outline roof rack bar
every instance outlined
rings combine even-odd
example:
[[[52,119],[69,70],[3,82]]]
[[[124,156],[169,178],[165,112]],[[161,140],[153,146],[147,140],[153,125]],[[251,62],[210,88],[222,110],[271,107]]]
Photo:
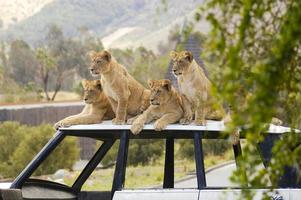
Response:
[[[233,149],[235,158],[236,166],[239,167],[238,158],[242,156],[242,151],[240,142],[239,140],[237,144],[233,144]]]
[[[194,132],[194,138],[195,156],[196,169],[197,179],[198,189],[202,189],[202,188],[206,187],[206,179],[205,174],[204,161],[202,144],[202,140],[200,136],[201,133],[202,135],[202,132]]]
[[[114,176],[112,187],[112,198],[113,196],[115,191],[120,190],[123,188],[125,179],[126,167],[128,154],[129,138],[129,131],[125,130],[126,131],[122,131],[120,139],[119,149],[118,152]]]
[[[63,132],[59,130],[56,133],[48,142],[42,149],[34,158],[25,168],[14,181],[11,186],[10,188],[13,189],[20,189],[25,181],[26,181],[39,166],[60,143],[64,138],[65,136]]]
[[[164,173],[164,177],[163,188],[174,188],[174,138],[168,138],[166,139],[165,152],[165,160]]]
[[[72,186],[72,188],[76,191],[80,191],[82,187],[82,186],[89,177],[94,170],[98,165],[107,153],[111,148],[115,142],[116,140],[114,139],[110,139],[112,140],[105,140],[102,144],[89,162],[85,167],[81,173]]]

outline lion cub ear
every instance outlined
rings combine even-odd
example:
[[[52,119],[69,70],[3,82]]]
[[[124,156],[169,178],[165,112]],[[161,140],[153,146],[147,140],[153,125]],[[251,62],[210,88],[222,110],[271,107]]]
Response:
[[[98,90],[102,91],[101,79],[100,81],[99,79],[94,81],[95,85]]]
[[[84,89],[85,88],[86,88],[88,84],[88,81],[85,79],[84,78],[81,82],[81,83]]]
[[[154,82],[156,81],[152,80],[148,80],[149,89],[150,88],[152,88],[154,86]]]
[[[177,52],[173,51],[170,52],[170,57],[173,59],[175,59],[177,55]]]
[[[167,79],[164,79],[162,85],[167,91],[171,91],[171,81]]]
[[[190,62],[194,61],[193,60],[193,56],[192,52],[188,51],[184,51],[185,59],[189,61]]]
[[[95,56],[97,53],[96,52],[92,50],[93,51],[89,51],[88,54],[90,58],[96,57]]]
[[[103,56],[102,56],[105,60],[109,62],[111,59],[111,55],[109,51],[105,50],[103,52]]]

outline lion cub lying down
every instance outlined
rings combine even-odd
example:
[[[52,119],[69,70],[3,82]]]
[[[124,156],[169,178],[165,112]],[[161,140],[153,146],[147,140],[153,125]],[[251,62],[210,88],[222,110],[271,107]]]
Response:
[[[187,51],[178,52],[172,51],[170,55],[173,61],[173,72],[177,78],[180,93],[183,97],[184,117],[180,121],[181,124],[187,124],[191,123],[194,115],[196,125],[205,125],[205,119],[220,120],[226,115],[221,105],[218,104],[216,98],[215,100],[211,94],[211,83],[206,76],[202,68],[195,61],[191,52]]]
[[[103,93],[100,80],[83,80],[82,85],[84,89],[84,100],[86,104],[84,108],[81,113],[76,115],[70,116],[56,123],[54,126],[57,129],[61,127],[67,127],[72,125],[85,124],[91,124],[98,123],[102,122],[103,119],[112,119],[114,116],[114,114],[107,98]]]
[[[149,81],[149,86],[151,90],[150,101],[150,105],[147,110],[146,110],[140,115],[137,118],[133,123],[131,127],[131,131],[134,135],[140,133],[143,128],[145,123],[149,123],[155,119],[154,127],[156,131],[160,131],[164,129],[169,124],[179,121],[183,114],[182,104],[180,95],[176,91],[172,86],[169,80],[164,79],[162,80],[155,80]]]
[[[117,62],[111,55],[108,51],[95,52],[93,50],[90,55],[92,62],[90,69],[91,74],[94,76],[101,76],[101,81],[103,88],[104,92],[108,98],[113,110],[116,114],[116,118],[111,121],[115,124],[125,124],[126,120],[137,115],[142,113],[149,105],[149,99],[150,91],[146,89],[138,82],[127,72],[126,68]]]

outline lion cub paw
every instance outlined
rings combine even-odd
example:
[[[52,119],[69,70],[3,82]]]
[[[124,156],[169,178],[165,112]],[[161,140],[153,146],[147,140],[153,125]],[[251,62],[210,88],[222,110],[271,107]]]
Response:
[[[131,129],[130,129],[133,134],[135,135],[139,134],[142,130],[144,126],[143,124],[139,123],[134,123],[131,127]]]
[[[279,119],[275,117],[273,117],[271,121],[271,125],[272,124],[279,126],[283,124],[282,120]]]
[[[206,120],[199,120],[201,119],[197,120],[194,121],[195,125],[200,126],[205,126],[206,124]]]
[[[166,123],[160,121],[156,121],[154,124],[154,127],[155,131],[161,131],[165,129],[167,125]]]
[[[60,121],[54,124],[54,128],[57,130],[60,128],[64,127],[68,127],[72,125],[72,124],[62,121]]]
[[[112,121],[113,124],[118,125],[124,125],[125,123],[125,121],[123,120],[119,120],[121,119],[114,118]]]
[[[132,125],[137,118],[138,117],[131,117],[133,118],[129,118],[127,121],[127,124],[130,125]]]
[[[180,124],[185,125],[187,125],[191,123],[192,121],[192,119],[185,118],[181,118],[183,119],[180,119],[179,123],[180,121]]]

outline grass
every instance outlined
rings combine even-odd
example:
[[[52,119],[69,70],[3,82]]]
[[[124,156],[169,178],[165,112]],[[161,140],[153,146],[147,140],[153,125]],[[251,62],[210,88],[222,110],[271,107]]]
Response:
[[[160,160],[152,164],[145,166],[137,165],[139,166],[127,166],[126,171],[125,188],[144,188],[157,186],[162,184],[163,179],[164,167],[164,160],[162,157]],[[114,172],[114,167],[110,167],[112,168],[95,170],[86,182],[83,187],[83,191],[107,191],[111,190]],[[195,173],[195,165],[194,161],[188,160],[177,160],[175,157],[175,180],[181,179],[191,173]],[[206,169],[215,165],[234,159],[232,150],[230,150],[223,155],[219,156],[210,155],[205,157],[204,165]],[[71,185],[79,174],[79,172],[73,172],[68,176],[64,177],[64,181],[67,185]]]
[[[55,101],[69,101],[80,100],[80,99],[79,95],[73,92],[63,91],[59,91],[56,96]],[[52,97],[54,92],[48,92],[48,94],[51,98]],[[45,95],[46,94],[42,93],[43,99],[45,99]]]

